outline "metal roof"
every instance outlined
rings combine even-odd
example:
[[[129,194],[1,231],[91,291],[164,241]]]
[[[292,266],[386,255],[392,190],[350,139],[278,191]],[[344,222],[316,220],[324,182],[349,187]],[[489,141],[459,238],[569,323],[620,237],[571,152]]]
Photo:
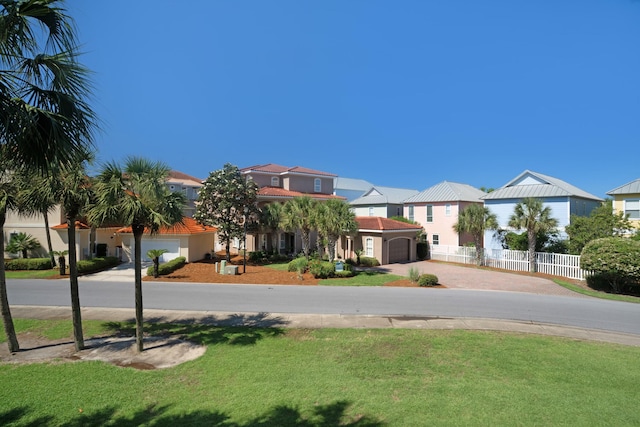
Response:
[[[606,194],[610,195],[633,194],[640,193],[640,178],[633,181],[629,182],[606,193]]]
[[[335,177],[334,180],[334,191],[341,190],[353,190],[365,192],[372,188],[374,185],[365,180],[359,179],[348,178],[340,177]]]
[[[502,187],[482,197],[483,200],[509,199],[517,199],[531,197],[535,198],[552,197],[564,197],[573,196],[600,201],[604,200],[557,178],[531,171],[526,170]],[[533,178],[539,184],[517,184],[525,178]]]
[[[418,190],[405,189],[389,187],[373,187],[360,197],[350,202],[351,205],[370,205],[393,204],[402,204],[404,200],[417,194]]]
[[[466,184],[444,181],[423,191],[416,195],[405,200],[404,203],[442,202],[455,201],[482,202],[481,197],[487,194],[481,190]]]

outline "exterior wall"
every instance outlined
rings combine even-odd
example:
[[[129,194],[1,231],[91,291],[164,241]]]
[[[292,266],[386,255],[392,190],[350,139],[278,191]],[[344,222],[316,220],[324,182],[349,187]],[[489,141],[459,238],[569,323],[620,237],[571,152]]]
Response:
[[[386,205],[380,205],[376,206],[358,206],[352,207],[352,211],[354,212],[355,216],[366,216],[387,217],[387,209]],[[373,208],[373,213],[370,212],[370,208]]]
[[[273,175],[261,174],[255,173],[253,173],[249,175],[254,182],[254,183],[258,185],[258,187],[268,187],[272,186],[271,179]],[[278,175],[279,181],[279,183],[278,187],[282,188],[283,186],[282,177]]]
[[[403,216],[404,205],[400,204],[389,204],[388,206],[387,204],[386,215],[385,214],[384,217],[389,218],[396,216]]]
[[[214,234],[203,234],[201,235],[190,236],[186,235],[163,235],[151,236],[147,234],[142,237],[143,241],[152,239],[161,240],[177,240],[179,243],[179,256],[185,257],[187,262],[195,262],[203,259],[206,253],[210,253],[214,244]],[[134,261],[133,247],[134,243],[133,235],[129,233],[122,234],[122,261],[130,263]],[[146,256],[143,252],[142,256],[143,260]]]
[[[625,213],[625,200],[630,199],[636,200],[640,198],[640,193],[630,193],[628,194],[617,194],[613,195],[613,199],[612,204],[614,213],[621,212]],[[629,220],[636,228],[640,228],[640,219],[634,219],[630,218]]]
[[[433,245],[433,235],[439,235],[439,245],[449,245],[458,246],[464,244],[461,242],[472,241],[469,236],[460,237],[453,229],[453,225],[457,222],[460,208],[458,202],[436,202],[432,203],[425,203],[413,204],[414,208],[414,220],[422,226],[427,234],[427,240]],[[433,222],[427,222],[427,205],[432,205]],[[409,219],[409,205],[404,205],[404,216]],[[449,215],[446,214],[446,205],[450,205],[451,211]]]
[[[283,184],[283,188],[288,190],[311,194],[316,193],[314,184],[315,178],[320,178],[321,182],[321,189],[320,194],[333,194],[333,178],[329,177],[323,178],[311,176],[292,175],[283,177],[284,179]]]
[[[188,252],[187,258],[187,262],[193,262],[198,261],[204,259],[205,255],[211,253],[214,249],[214,244],[215,234],[213,233],[194,235],[187,239],[187,246],[186,248]]]
[[[355,251],[362,250],[363,252],[361,256],[367,256],[365,252],[366,242],[367,238],[373,238],[373,257],[377,259],[381,265],[389,264],[389,246],[390,242],[398,239],[407,240],[409,243],[409,261],[415,261],[417,258],[417,248],[415,240],[415,231],[381,232],[364,232],[360,231],[357,235],[350,238],[344,236],[337,240],[336,255],[344,259],[356,259]]]

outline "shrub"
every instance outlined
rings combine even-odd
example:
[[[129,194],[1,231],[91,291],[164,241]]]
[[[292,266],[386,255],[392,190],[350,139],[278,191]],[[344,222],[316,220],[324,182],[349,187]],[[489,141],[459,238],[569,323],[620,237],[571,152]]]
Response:
[[[417,268],[413,267],[410,267],[408,274],[409,280],[414,283],[417,283],[420,277],[420,273]]]
[[[170,274],[182,267],[186,264],[186,258],[182,256],[174,259],[165,263],[159,265],[158,270],[158,275],[165,275]],[[147,276],[154,276],[154,266],[150,266],[147,270]]]
[[[375,258],[371,257],[360,257],[360,265],[366,267],[375,267],[380,265],[379,261]]]
[[[418,242],[417,245],[417,258],[420,260],[424,260],[428,258],[429,254],[429,244],[426,242]]]
[[[77,268],[78,274],[84,274],[91,273],[104,270],[118,265],[121,261],[116,257],[98,257],[88,260],[83,260],[77,261]]]
[[[5,263],[5,270],[47,270],[53,268],[50,258],[22,258],[18,259],[7,260]]]
[[[604,238],[596,239],[586,244],[582,251],[580,265],[583,270],[592,272],[596,278],[591,280],[603,281],[607,282],[615,293],[619,293],[625,290],[628,286],[640,282],[640,242],[620,237]]]
[[[324,279],[335,276],[335,264],[331,262],[325,261],[315,260],[309,263],[309,272],[316,278],[320,279]]]
[[[303,273],[307,271],[309,262],[305,257],[299,257],[289,262],[287,270],[290,272],[296,272]]]
[[[421,276],[420,274],[418,281],[418,285],[421,287],[427,287],[436,286],[438,283],[438,279],[436,275],[430,274],[422,274]]]

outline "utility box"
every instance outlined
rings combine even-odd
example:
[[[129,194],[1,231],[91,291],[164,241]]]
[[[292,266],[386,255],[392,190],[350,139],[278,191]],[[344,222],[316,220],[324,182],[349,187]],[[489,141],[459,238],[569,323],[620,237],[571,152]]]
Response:
[[[238,266],[232,265],[230,265],[225,267],[225,274],[232,275],[237,275],[238,273]]]
[[[222,260],[220,263],[220,274],[226,274],[225,270],[226,268],[226,260]]]

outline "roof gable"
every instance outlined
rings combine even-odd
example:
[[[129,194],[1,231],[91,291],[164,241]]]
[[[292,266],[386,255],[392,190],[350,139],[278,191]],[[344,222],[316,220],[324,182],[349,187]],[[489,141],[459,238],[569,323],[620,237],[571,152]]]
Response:
[[[612,195],[637,194],[640,193],[640,178],[633,181],[627,183],[621,186],[611,190],[605,194]]]
[[[405,200],[404,203],[455,202],[453,201],[482,202],[481,197],[487,194],[483,191],[466,184],[444,181],[427,189],[412,197]]]
[[[378,186],[372,188],[360,197],[350,202],[351,205],[369,205],[392,204],[402,204],[404,200],[418,193],[417,190],[405,189],[390,187],[382,187]]]
[[[518,199],[530,197],[534,198],[555,197],[578,197],[593,200],[602,201],[602,199],[578,188],[562,180],[550,176],[527,170],[526,170],[519,175],[500,188],[482,197],[485,200],[508,199]]]

